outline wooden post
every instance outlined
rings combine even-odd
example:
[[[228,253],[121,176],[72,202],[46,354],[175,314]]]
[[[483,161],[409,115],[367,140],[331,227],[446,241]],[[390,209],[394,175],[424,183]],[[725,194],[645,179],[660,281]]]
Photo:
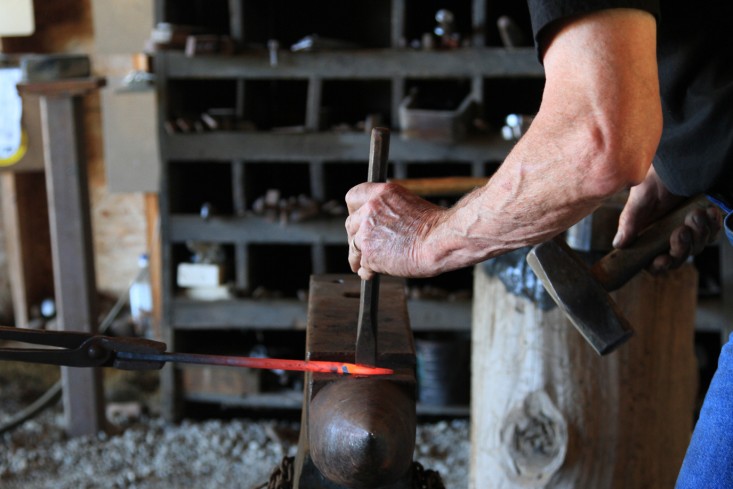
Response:
[[[636,332],[633,338],[614,353],[600,358],[556,307],[545,311],[536,302],[509,292],[500,278],[488,274],[483,264],[475,268],[472,344],[471,461],[469,488],[584,488],[605,489],[673,487],[691,434],[697,381],[693,344],[697,281],[697,272],[691,264],[657,279],[643,271],[614,295]]]
[[[81,96],[104,85],[104,81],[99,79],[71,79],[58,81],[22,84],[18,87],[22,94],[40,96],[40,101],[47,190],[58,326],[62,330],[95,333],[97,324],[96,307],[96,286],[86,164],[82,143]],[[94,434],[105,428],[101,369],[62,367],[62,379],[64,406],[68,433],[73,436]]]

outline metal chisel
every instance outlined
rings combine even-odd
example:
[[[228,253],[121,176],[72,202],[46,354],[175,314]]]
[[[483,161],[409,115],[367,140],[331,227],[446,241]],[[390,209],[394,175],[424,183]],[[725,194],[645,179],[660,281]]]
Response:
[[[375,367],[377,362],[378,303],[379,297],[379,275],[375,275],[371,280],[361,280],[360,302],[355,353],[355,363]],[[386,180],[390,133],[388,129],[381,127],[375,127],[371,133],[368,175],[368,182],[385,182]]]

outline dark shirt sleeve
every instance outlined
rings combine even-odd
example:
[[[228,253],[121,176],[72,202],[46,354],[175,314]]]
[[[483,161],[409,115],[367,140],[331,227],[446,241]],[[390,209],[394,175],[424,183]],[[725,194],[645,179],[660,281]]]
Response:
[[[555,21],[577,15],[610,8],[636,8],[650,12],[659,20],[659,0],[527,0],[529,8],[535,45],[539,53],[541,49],[541,37],[547,27]]]

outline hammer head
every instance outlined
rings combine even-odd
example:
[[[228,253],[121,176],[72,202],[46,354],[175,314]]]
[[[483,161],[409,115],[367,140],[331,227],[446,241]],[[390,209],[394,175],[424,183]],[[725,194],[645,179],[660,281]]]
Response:
[[[628,322],[606,290],[593,276],[588,268],[562,238],[559,237],[533,247],[527,256],[527,261],[553,299],[581,334],[600,355],[608,354],[631,337],[633,333]]]

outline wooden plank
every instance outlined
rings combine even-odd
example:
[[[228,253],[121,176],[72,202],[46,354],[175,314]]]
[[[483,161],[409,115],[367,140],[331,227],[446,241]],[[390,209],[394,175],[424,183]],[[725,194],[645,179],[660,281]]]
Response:
[[[48,199],[58,325],[61,330],[95,333],[97,325],[96,296],[96,285],[86,164],[81,146],[80,128],[84,126],[81,117],[81,98],[71,96],[43,96],[41,102]],[[67,430],[71,436],[89,435],[94,434],[105,428],[101,369],[95,368],[82,369],[62,367],[63,393]]]
[[[54,297],[53,278],[53,270],[45,180],[43,171],[21,172],[2,172],[2,202],[4,226],[8,259],[8,268],[16,327],[28,327],[31,306],[37,306],[44,299]]]
[[[17,86],[18,92],[22,95],[57,96],[70,96],[83,95],[90,91],[103,87],[106,83],[105,78],[81,78],[19,83]]]
[[[161,274],[162,270],[161,241],[159,227],[159,212],[158,195],[154,193],[144,193],[144,202],[146,225],[146,235],[147,247],[149,258],[149,268],[151,287],[153,302],[153,330],[156,338],[163,338],[163,333],[161,329],[162,319],[162,291]]]
[[[294,299],[290,300],[283,299],[262,301],[248,299],[205,302],[178,298],[172,301],[172,313],[170,325],[172,329],[238,329],[245,328],[260,329],[305,329],[307,321],[306,316],[307,307],[305,303]]]
[[[369,136],[362,132],[346,133],[278,134],[263,132],[222,132],[163,135],[168,147],[168,159],[175,161],[229,161],[237,159],[246,154],[249,161],[257,161],[277,163],[301,162],[306,153],[310,159],[364,163],[368,156]],[[404,140],[397,132],[390,142],[390,160],[400,160],[418,163],[440,163],[462,161],[504,161],[514,143],[505,141],[497,135],[469,138],[459,144],[445,144],[416,139]]]
[[[190,365],[181,368],[182,388],[189,395],[239,397],[258,393],[260,389],[260,371],[255,369],[238,368],[204,365]]]
[[[235,217],[214,217],[207,221],[203,221],[200,217],[192,215],[172,215],[170,219],[169,243],[181,243],[191,240],[201,240],[218,243],[229,243],[244,242],[256,244],[269,244],[273,243],[290,244],[310,244],[315,241],[327,244],[346,244],[346,234],[343,218],[323,218],[285,226],[262,217],[257,216]]]
[[[207,302],[181,298],[177,298],[172,301],[173,312],[171,322],[172,328],[184,330],[207,329],[228,329],[255,328],[284,330],[291,329],[304,329],[307,321],[307,309],[304,303],[295,299],[280,299],[263,302],[247,299]],[[422,332],[439,331],[469,331],[471,327],[471,302],[453,302],[422,300],[407,300],[407,306],[413,330]]]
[[[409,78],[471,78],[475,76],[496,77],[544,77],[544,72],[533,48],[474,48],[439,51],[428,51],[405,49],[346,50],[298,53],[280,50],[278,66],[270,66],[268,53],[264,51],[244,52],[234,56],[214,56],[186,57],[183,52],[156,52],[156,59],[164,59],[169,66],[171,78],[211,79],[234,78],[259,79],[309,79],[315,72],[323,79],[360,79],[391,78],[398,76]]]

